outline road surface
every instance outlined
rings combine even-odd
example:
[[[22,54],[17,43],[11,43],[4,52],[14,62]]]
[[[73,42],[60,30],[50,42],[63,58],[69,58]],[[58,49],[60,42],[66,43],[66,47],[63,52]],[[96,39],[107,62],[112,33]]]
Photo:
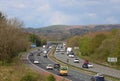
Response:
[[[69,68],[69,72],[68,76],[62,76],[69,79],[72,81],[90,81],[91,76],[89,75],[87,75],[78,71],[74,70]],[[32,55],[28,56],[29,60],[33,63],[34,59],[38,59],[39,57],[39,60],[40,64],[34,64],[37,66],[45,70],[46,70],[46,68],[47,65],[50,64],[56,64],[54,62],[47,58],[44,58],[42,53],[40,56],[37,56],[38,51],[36,51],[38,50],[34,51],[33,57]],[[48,71],[57,75],[59,75],[58,70],[54,69],[55,70],[47,70]]]
[[[103,74],[108,75],[113,77],[120,78],[120,70],[118,70],[104,66],[99,65],[97,64],[91,63],[93,66],[93,68],[86,69],[86,70],[93,71],[94,72]],[[59,52],[55,52],[54,56],[56,57],[54,58],[61,60],[62,62],[69,63],[71,65],[75,66],[79,68],[82,68],[82,64],[84,63],[84,60],[80,59],[79,58],[80,62],[81,63],[74,63],[74,58],[72,58],[68,57],[66,53],[62,54]],[[67,62],[67,59],[69,59],[69,62]]]

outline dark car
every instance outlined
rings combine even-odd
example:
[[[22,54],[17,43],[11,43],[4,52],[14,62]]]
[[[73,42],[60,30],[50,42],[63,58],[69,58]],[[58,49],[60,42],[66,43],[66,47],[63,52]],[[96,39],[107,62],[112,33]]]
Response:
[[[84,63],[82,66],[82,68],[88,68],[88,64]]]
[[[54,68],[57,69],[61,68],[60,67],[60,64],[54,64]]]
[[[43,57],[46,58],[47,58],[47,54],[44,54]]]
[[[30,53],[30,56],[33,56],[33,53]]]
[[[37,56],[40,56],[40,53],[38,53]]]
[[[102,75],[96,75],[92,77],[91,80],[92,81],[105,81],[104,76]]]

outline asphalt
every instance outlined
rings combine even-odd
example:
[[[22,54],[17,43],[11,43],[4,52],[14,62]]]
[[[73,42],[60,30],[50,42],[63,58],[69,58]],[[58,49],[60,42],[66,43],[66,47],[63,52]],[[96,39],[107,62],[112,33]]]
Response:
[[[33,56],[28,56],[29,60],[33,63],[34,59],[38,59],[39,57],[39,62],[41,63],[37,64],[34,64],[37,66],[45,70],[55,74],[59,76],[58,70],[54,69],[55,70],[46,70],[46,66],[49,64],[54,64],[56,63],[51,60],[52,59],[46,58],[44,58],[42,52],[40,56],[36,56],[38,55],[36,54],[40,52],[37,50],[33,52]],[[91,76],[80,72],[73,69],[69,68],[69,71],[68,76],[62,76],[62,77],[70,79],[72,81],[92,81],[90,80]]]
[[[92,71],[98,73],[104,74],[110,76],[118,78],[120,78],[120,70],[118,70],[104,66],[98,65],[99,64],[89,63],[93,65],[93,68],[86,69],[84,70]],[[60,52],[55,52],[54,56],[56,57],[54,58],[61,60],[62,62],[69,63],[71,65],[75,66],[79,68],[82,68],[82,63],[83,65],[84,61],[83,59],[78,59],[81,61],[79,63],[75,63],[73,62],[74,58],[69,58],[66,53],[64,54],[58,53]],[[69,59],[69,62],[67,62],[67,59]]]

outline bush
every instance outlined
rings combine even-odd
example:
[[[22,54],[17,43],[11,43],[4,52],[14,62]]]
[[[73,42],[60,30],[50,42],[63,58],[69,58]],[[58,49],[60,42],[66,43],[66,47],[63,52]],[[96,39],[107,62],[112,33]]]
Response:
[[[48,76],[46,81],[56,81],[53,75],[50,75]]]
[[[37,77],[31,74],[26,74],[25,77],[24,75],[20,81],[37,81]]]

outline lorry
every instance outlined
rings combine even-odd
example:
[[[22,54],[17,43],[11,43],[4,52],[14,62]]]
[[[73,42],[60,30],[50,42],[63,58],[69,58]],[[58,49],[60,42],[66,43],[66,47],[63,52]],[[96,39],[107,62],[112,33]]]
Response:
[[[67,54],[68,54],[72,51],[72,47],[67,47]]]
[[[61,75],[66,75],[67,77],[68,73],[68,67],[66,66],[60,66],[59,73]]]

